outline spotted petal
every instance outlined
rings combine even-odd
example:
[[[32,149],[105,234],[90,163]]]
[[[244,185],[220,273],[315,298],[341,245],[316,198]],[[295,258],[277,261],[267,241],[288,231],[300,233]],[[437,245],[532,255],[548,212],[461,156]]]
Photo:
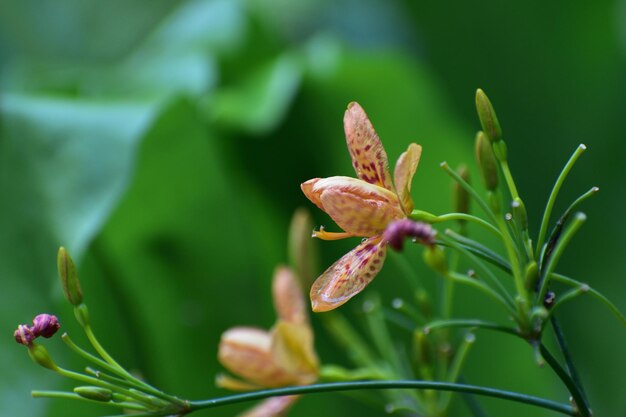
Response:
[[[296,383],[298,379],[276,364],[271,353],[272,338],[268,332],[254,328],[244,327],[235,327],[222,334],[218,351],[218,359],[223,366],[235,374],[255,384],[267,387],[276,387],[290,385]]]
[[[301,396],[293,395],[295,396],[285,396],[268,398],[246,412],[245,412],[237,417],[283,417],[291,407]]]
[[[382,267],[386,254],[386,245],[381,236],[376,236],[365,241],[340,259],[331,266],[316,280],[311,289],[310,295],[313,311],[318,312],[328,311],[337,308],[364,289],[378,273]]]
[[[353,102],[349,104],[344,116],[344,128],[349,152],[351,156],[354,169],[358,177],[366,182],[380,186],[393,191],[387,156],[381,142],[364,110],[358,103]]]
[[[274,305],[279,319],[290,323],[303,324],[307,323],[308,319],[305,304],[304,296],[299,283],[291,269],[286,267],[279,267],[275,270],[272,287]]]
[[[396,164],[394,172],[394,180],[399,199],[403,209],[407,216],[410,214],[413,209],[413,201],[410,194],[412,178],[418,166],[422,151],[422,146],[412,143],[405,152],[401,154]]]

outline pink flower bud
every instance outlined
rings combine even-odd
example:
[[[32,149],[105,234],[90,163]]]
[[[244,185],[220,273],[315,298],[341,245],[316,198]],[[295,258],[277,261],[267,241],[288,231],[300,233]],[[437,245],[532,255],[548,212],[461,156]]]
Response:
[[[25,325],[19,325],[17,329],[14,333],[14,336],[18,344],[22,344],[26,346],[30,346],[33,341],[36,337],[32,330],[29,326]]]
[[[56,316],[47,314],[39,314],[33,319],[33,323],[32,332],[37,336],[42,336],[46,338],[50,338],[57,332],[60,327],[60,324]]]
[[[417,222],[407,219],[401,219],[392,222],[388,225],[383,234],[384,238],[392,248],[398,251],[402,250],[405,238],[410,237],[423,244],[428,245],[434,244],[436,232],[429,224],[421,222]]]

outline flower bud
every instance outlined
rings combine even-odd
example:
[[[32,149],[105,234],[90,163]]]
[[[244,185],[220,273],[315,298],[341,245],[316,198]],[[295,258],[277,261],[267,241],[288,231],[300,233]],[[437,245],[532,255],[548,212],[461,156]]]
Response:
[[[459,183],[455,181],[453,185],[454,187],[453,201],[455,202],[455,208],[456,212],[461,213],[469,213],[470,198],[469,194]],[[469,171],[466,165],[462,164],[457,170],[457,172],[462,179],[469,184],[470,180]]]
[[[483,130],[491,142],[496,142],[502,140],[502,131],[492,104],[482,89],[477,89],[476,94],[476,106],[479,119]]]
[[[431,362],[431,346],[427,336],[425,332],[421,330],[414,331],[414,348],[415,356],[417,361],[420,366],[430,366]]]
[[[14,333],[14,336],[18,344],[22,344],[26,346],[30,346],[33,341],[36,337],[36,336],[30,327],[26,325],[19,325],[17,329]]]
[[[488,190],[493,191],[497,188],[498,182],[498,172],[497,163],[491,145],[482,131],[479,131],[476,136],[475,143],[475,153],[478,164],[485,186]]]
[[[58,252],[57,263],[58,271],[66,299],[73,305],[76,306],[82,303],[83,295],[81,290],[76,267],[72,259],[64,247],[60,247]]]
[[[59,369],[54,362],[50,356],[46,348],[42,345],[34,343],[31,343],[28,351],[31,358],[34,362],[45,368],[53,370]]]
[[[448,266],[446,260],[445,255],[442,249],[437,246],[433,245],[425,249],[423,256],[426,264],[432,269],[442,275],[446,275],[448,271]]]
[[[290,262],[296,274],[300,279],[303,286],[310,286],[316,277],[318,267],[316,265],[318,257],[315,244],[311,238],[311,230],[313,230],[313,224],[309,211],[303,208],[298,208],[293,215],[289,229],[289,241],[288,246]]]
[[[94,386],[80,386],[74,388],[73,391],[81,397],[96,401],[104,402],[108,402],[112,400],[113,394],[111,390],[105,388]]]
[[[414,210],[411,214],[411,219],[417,221],[422,221],[428,223],[436,223],[440,221],[438,217],[435,215],[431,213],[424,211],[418,210]]]
[[[539,273],[538,266],[537,262],[533,261],[527,265],[525,273],[525,288],[529,291],[537,291],[537,285],[539,278]]]
[[[33,325],[32,329],[33,333],[37,336],[42,336],[46,338],[50,338],[57,332],[60,327],[60,324],[56,316],[47,314],[38,314],[33,320]]]
[[[401,219],[392,222],[388,225],[383,234],[383,238],[395,250],[400,251],[403,249],[404,239],[407,237],[411,237],[417,242],[427,245],[433,245],[435,241],[436,232],[429,224],[421,222],[417,222],[407,219]]]
[[[524,204],[522,200],[518,197],[516,197],[511,204],[514,219],[520,229],[520,230],[524,231],[528,230],[528,222],[526,209]]]

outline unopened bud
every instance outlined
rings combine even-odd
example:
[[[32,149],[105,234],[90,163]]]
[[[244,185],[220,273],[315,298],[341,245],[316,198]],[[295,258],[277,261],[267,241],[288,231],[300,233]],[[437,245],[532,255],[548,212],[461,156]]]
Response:
[[[80,386],[74,388],[73,391],[81,397],[96,401],[104,402],[108,402],[112,400],[113,394],[111,390],[105,388],[94,386]]]
[[[475,154],[482,177],[486,188],[491,191],[496,190],[498,183],[498,169],[496,160],[491,145],[482,131],[479,131],[476,136],[475,143]]]
[[[537,291],[536,287],[539,279],[539,273],[538,266],[537,262],[533,261],[527,265],[525,272],[525,288],[529,291]]]
[[[47,314],[38,314],[33,320],[33,325],[32,329],[33,333],[37,336],[42,336],[45,338],[49,338],[53,336],[58,330],[60,328],[60,324],[56,316]]]
[[[411,219],[417,221],[422,221],[428,223],[436,223],[440,221],[438,217],[435,215],[431,213],[424,211],[418,210],[414,210],[411,214]]]
[[[299,208],[294,212],[289,229],[289,239],[288,248],[291,266],[295,269],[296,274],[300,279],[303,286],[309,286],[312,284],[318,269],[317,262],[318,257],[315,244],[311,238],[311,230],[313,230],[313,224],[309,211],[303,208]]]
[[[392,222],[388,225],[383,234],[383,239],[395,250],[400,251],[403,249],[404,239],[410,237],[414,239],[414,241],[427,245],[433,245],[435,241],[436,232],[429,224],[421,222],[417,222],[407,219],[401,219]]]
[[[429,366],[431,363],[431,346],[426,333],[422,330],[418,330],[414,332],[414,348],[415,356],[417,361],[420,366]]]
[[[448,267],[445,256],[444,252],[439,246],[433,246],[426,248],[423,254],[424,260],[427,265],[432,269],[442,275],[446,275],[448,271]]]
[[[82,303],[83,295],[81,290],[76,267],[72,259],[64,247],[60,247],[58,252],[57,263],[58,271],[66,299],[73,305],[76,306]]]
[[[456,212],[461,213],[469,213],[470,199],[469,193],[459,183],[455,181],[453,185],[454,189],[453,194],[453,200],[455,203],[455,208]],[[461,165],[457,170],[457,172],[462,179],[467,183],[470,183],[470,176],[469,171],[466,165]]]
[[[36,336],[32,330],[32,328],[26,325],[19,325],[17,329],[15,330],[14,334],[15,340],[16,338],[17,343],[22,344],[26,346],[30,346],[33,341],[36,337]]]
[[[502,131],[493,107],[489,99],[483,91],[482,89],[477,89],[476,94],[476,106],[479,119],[483,130],[491,142],[496,142],[502,140]]]
[[[521,231],[526,231],[528,228],[528,221],[526,209],[524,204],[522,200],[518,197],[516,197],[511,204],[513,212],[514,219]]]
[[[28,351],[31,358],[34,362],[45,368],[53,370],[59,369],[58,368],[50,356],[46,348],[42,345],[36,343],[32,343],[29,347]]]

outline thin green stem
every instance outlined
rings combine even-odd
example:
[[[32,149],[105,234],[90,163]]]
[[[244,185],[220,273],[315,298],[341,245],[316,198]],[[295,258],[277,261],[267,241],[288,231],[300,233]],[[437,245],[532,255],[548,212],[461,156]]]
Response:
[[[327,331],[333,336],[335,340],[349,355],[354,364],[361,367],[368,367],[375,366],[377,362],[374,355],[358,333],[353,328],[343,315],[336,311],[323,315],[323,322]]]
[[[516,316],[516,311],[511,306],[504,297],[503,297],[497,292],[483,282],[452,271],[448,273],[448,278],[452,279],[456,282],[468,285],[478,289],[502,305],[512,316]]]
[[[521,338],[521,334],[514,328],[480,320],[474,319],[449,319],[447,320],[438,320],[431,322],[424,326],[423,331],[426,333],[436,330],[446,328],[462,327],[463,328],[476,328],[492,330],[513,335]]]
[[[512,175],[507,160],[499,160],[500,164],[503,174],[511,195],[512,199],[520,198]]]
[[[449,213],[437,216],[437,222],[442,222],[454,220],[463,220],[474,223],[482,227],[491,233],[498,238],[502,238],[500,231],[490,223],[478,217],[469,214],[463,213]]]
[[[474,416],[475,417],[488,417],[488,415],[479,402],[475,396],[467,393],[462,393],[461,395],[467,407]],[[465,378],[461,375],[458,380],[460,384],[461,383],[465,384]]]
[[[571,406],[540,398],[519,393],[506,391],[494,388],[485,387],[463,384],[443,382],[407,380],[397,381],[366,381],[331,383],[263,390],[259,391],[239,394],[213,399],[190,402],[190,411],[216,407],[248,401],[253,401],[276,396],[342,391],[370,389],[430,389],[443,391],[462,392],[498,398],[530,405],[555,411],[572,417],[573,413]]]
[[[498,216],[496,222],[503,236],[502,241],[505,247],[509,260],[517,292],[523,299],[527,299],[527,292],[524,283],[524,277],[522,273],[515,245],[507,229],[507,226],[504,219]]]
[[[476,246],[459,242],[457,241],[459,247],[464,249],[470,253],[488,262],[497,267],[508,274],[511,274],[511,269],[510,265],[507,260],[502,257],[496,253],[478,243]],[[438,241],[437,244],[445,246],[450,246],[446,242],[442,241]]]
[[[498,294],[506,300],[511,307],[515,304],[507,290],[494,274],[478,259],[466,249],[461,246],[454,240],[451,237],[457,236],[454,232],[448,229],[444,235],[439,235],[439,237],[444,243],[460,252],[467,257],[481,270],[494,286],[498,288]]]
[[[580,282],[564,275],[553,273],[549,276],[556,281],[564,283],[568,285],[579,287],[584,287],[588,288],[588,292],[605,305],[615,316],[622,324],[622,325],[626,326],[626,318],[620,311],[608,298],[598,291],[591,287],[586,284]]]
[[[586,406],[582,394],[568,373],[563,369],[559,363],[543,344],[541,344],[540,349],[541,355],[562,381],[570,393],[578,409],[581,417],[592,417],[590,410]]]
[[[563,305],[563,304],[576,298],[579,296],[589,292],[589,287],[584,285],[579,287],[574,288],[567,292],[557,297],[556,301],[553,306],[549,309],[548,313],[549,317],[553,315],[559,307]]]
[[[537,299],[537,303],[541,304],[545,297],[549,284],[551,275],[555,268],[563,252],[575,234],[585,221],[587,217],[582,213],[578,213],[563,233],[562,237],[558,240],[547,262],[547,265],[542,269],[540,279],[541,287]]]
[[[575,366],[564,336],[561,328],[555,315],[552,315],[551,322],[558,345],[566,364],[570,376],[580,392],[585,408],[589,409],[589,403],[581,380]]]
[[[162,392],[148,384],[147,384],[128,373],[124,370],[113,366],[81,348],[73,342],[67,333],[64,333],[61,337],[68,347],[80,356],[87,360],[108,371],[123,378],[127,381],[127,386],[139,389],[151,395],[180,405],[184,405],[184,401],[180,399]]]
[[[548,225],[555,202],[561,187],[570,171],[578,159],[586,149],[585,144],[579,145],[566,164],[559,175],[553,187],[547,203],[544,212],[538,237],[537,242],[535,258],[540,259],[540,255],[547,231]]]
[[[478,204],[491,219],[495,222],[496,218],[495,214],[493,212],[489,206],[480,196],[473,187],[462,178],[457,172],[450,168],[448,164],[445,161],[440,164],[441,168],[458,183],[464,189],[475,199]]]
[[[148,409],[140,404],[129,402],[98,401],[83,397],[75,393],[60,391],[32,391],[31,394],[33,398],[46,398],[67,399],[88,402],[93,404],[97,404],[139,411],[147,411]]]
[[[453,360],[449,371],[446,378],[446,382],[450,382],[452,383],[456,382],[460,374],[463,365],[469,353],[471,347],[475,341],[474,333],[468,332],[459,346]],[[445,411],[449,406],[452,398],[450,390],[441,394],[439,405],[439,410]]]
[[[99,379],[62,368],[57,368],[55,371],[60,375],[68,378],[109,389],[113,391],[121,393],[142,403],[149,407],[153,407],[154,405],[151,399],[140,393],[126,389]]]

